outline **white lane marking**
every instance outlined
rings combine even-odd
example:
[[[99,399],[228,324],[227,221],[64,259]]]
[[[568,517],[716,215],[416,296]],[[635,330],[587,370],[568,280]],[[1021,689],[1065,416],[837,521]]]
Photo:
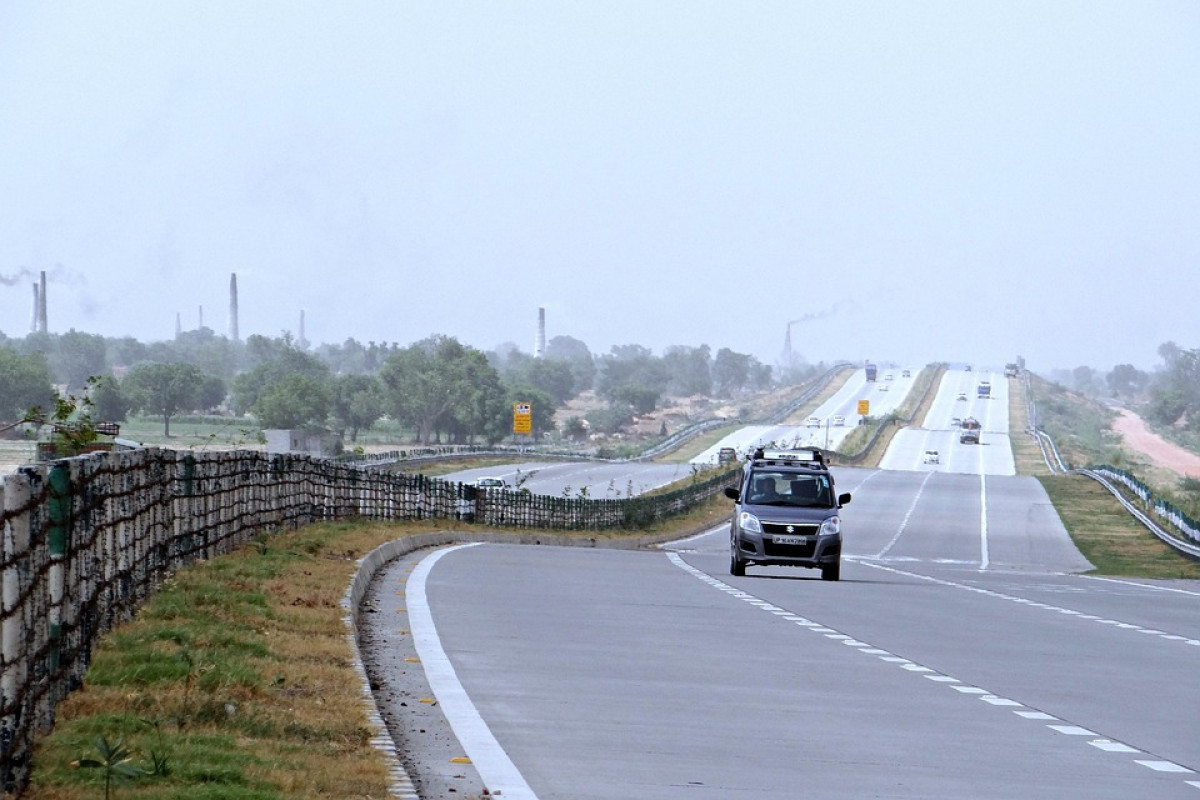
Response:
[[[961,683],[958,679],[945,675],[909,659],[872,646],[838,630],[801,618],[789,619],[799,627],[821,633],[828,639],[854,645],[863,653],[878,655],[879,660],[896,665],[907,671],[947,686],[960,694],[971,696],[993,706],[1014,708],[1012,713],[1025,719],[1063,723],[1061,719],[1044,712],[1030,709],[1018,701],[997,695],[984,688]],[[778,607],[748,593],[738,590],[689,564],[676,553],[668,553],[667,557],[676,566],[707,584],[743,601],[765,610]],[[1135,762],[1156,771],[1194,774],[1193,770],[1165,760],[1136,760]],[[1095,738],[1087,744],[1103,751],[1117,753],[1142,752],[1110,739]],[[1047,724],[1047,728],[1064,735],[1098,737],[1097,733],[1083,727],[1067,723],[1063,724]],[[983,593],[1004,596],[997,593],[914,574],[915,577]],[[1190,785],[1200,787],[1200,782],[1186,781]]]
[[[1079,726],[1069,725],[1048,725],[1047,727],[1065,735],[1076,736],[1096,736],[1096,733]]]
[[[1175,587],[1161,586],[1141,583],[1136,581],[1107,577],[1087,575],[1080,575],[1079,577],[1090,580],[1114,583],[1121,585],[1127,585],[1150,590],[1183,594],[1196,597],[1200,597],[1200,591],[1194,591]]]
[[[1145,766],[1155,771],[1193,774],[1194,771],[1184,766],[1169,761],[1155,760],[1140,760],[1134,759],[1135,763]]]
[[[1128,753],[1137,753],[1142,752],[1137,749],[1123,743],[1105,739],[1100,739],[1089,742],[1089,744],[1102,750],[1107,752]]]
[[[981,513],[980,520],[981,542],[981,556],[980,571],[988,570],[989,564],[989,551],[987,517],[987,506],[986,477],[981,468],[980,481],[980,497]]]
[[[908,524],[910,519],[914,512],[926,485],[935,472],[930,471],[926,473],[898,529],[892,538],[874,558],[884,558],[889,550],[896,544]]]
[[[449,552],[480,544],[471,543],[438,550],[421,560],[413,570],[406,585],[406,601],[410,628],[415,646],[432,691],[456,736],[490,792],[503,797],[538,800],[535,794],[494,736],[462,686],[441,644],[426,596],[426,579],[434,564]]]
[[[1158,632],[1138,625],[1081,613],[1076,611],[1007,594],[1002,592],[912,572],[864,560],[854,559],[855,563],[876,569],[941,585],[1009,601],[1032,608],[1037,608],[1071,616],[1075,619],[1094,622],[1119,629],[1154,635],[1166,641],[1179,641],[1187,645],[1200,647],[1200,640]]]

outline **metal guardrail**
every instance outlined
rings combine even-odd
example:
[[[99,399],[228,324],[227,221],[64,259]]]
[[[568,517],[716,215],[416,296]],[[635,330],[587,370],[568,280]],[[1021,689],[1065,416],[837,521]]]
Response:
[[[1193,559],[1200,560],[1200,547],[1183,541],[1172,535],[1154,520],[1126,498],[1103,471],[1088,468],[1073,470],[1077,474],[1085,475],[1097,481],[1116,497],[1125,509],[1153,533],[1158,538],[1173,549]]]
[[[1036,406],[1033,400],[1029,379],[1027,373],[1024,380],[1027,406],[1031,428],[1030,432],[1037,440],[1047,467],[1055,474],[1067,473],[1084,475],[1095,480],[1107,489],[1135,519],[1139,521],[1158,538],[1173,549],[1182,554],[1193,559],[1200,560],[1200,547],[1187,542],[1172,534],[1128,499],[1113,482],[1110,475],[1105,469],[1093,467],[1074,469],[1064,462],[1052,436],[1039,426],[1036,416]],[[1144,499],[1149,503],[1154,499],[1152,495]]]

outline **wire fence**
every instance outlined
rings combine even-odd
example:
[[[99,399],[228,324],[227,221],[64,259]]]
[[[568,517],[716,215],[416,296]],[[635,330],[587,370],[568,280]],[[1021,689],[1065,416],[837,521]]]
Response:
[[[175,571],[190,563],[219,556],[264,533],[315,522],[360,518],[381,521],[457,519],[478,524],[565,530],[637,529],[700,503],[737,481],[738,469],[697,475],[692,485],[669,492],[619,499],[558,498],[513,491],[479,490],[470,485],[413,474],[391,472],[302,455],[273,455],[257,451],[196,453],[150,448],[102,453],[21,468],[0,480],[0,520],[3,532],[2,609],[0,620],[0,777],[5,791],[19,794],[27,784],[34,738],[53,724],[57,703],[81,684],[100,635],[133,616],[140,604]]]

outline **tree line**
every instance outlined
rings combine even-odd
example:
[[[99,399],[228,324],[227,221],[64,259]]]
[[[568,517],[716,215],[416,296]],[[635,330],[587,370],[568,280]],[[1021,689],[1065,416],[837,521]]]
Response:
[[[493,443],[511,434],[514,402],[532,403],[535,438],[553,429],[553,413],[582,392],[594,390],[607,404],[586,427],[576,418],[564,426],[566,436],[580,436],[589,430],[615,431],[638,415],[654,411],[666,396],[704,395],[731,398],[773,386],[772,369],[752,356],[723,348],[672,346],[660,356],[639,345],[614,346],[609,354],[594,355],[584,342],[565,335],[552,338],[539,359],[508,343],[486,353],[445,335],[435,335],[406,346],[349,339],[339,345],[301,346],[287,334],[277,338],[254,335],[240,343],[203,328],[179,334],[174,341],[147,343],[73,331],[62,334],[33,333],[19,340],[0,335],[0,421],[18,419],[32,407],[53,407],[57,396],[86,391],[93,418],[120,423],[133,413],[157,416],[169,437],[171,420],[187,413],[216,413],[252,417],[261,428],[334,428],[352,441],[383,418],[394,420],[412,430],[415,442]]]

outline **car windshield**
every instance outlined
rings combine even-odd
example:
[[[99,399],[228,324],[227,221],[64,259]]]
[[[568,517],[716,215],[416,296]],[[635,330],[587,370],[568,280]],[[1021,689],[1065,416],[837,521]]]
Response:
[[[804,474],[794,472],[762,470],[754,473],[750,480],[746,500],[748,504],[767,505],[819,507],[832,507],[832,489],[829,475],[824,473]]]

